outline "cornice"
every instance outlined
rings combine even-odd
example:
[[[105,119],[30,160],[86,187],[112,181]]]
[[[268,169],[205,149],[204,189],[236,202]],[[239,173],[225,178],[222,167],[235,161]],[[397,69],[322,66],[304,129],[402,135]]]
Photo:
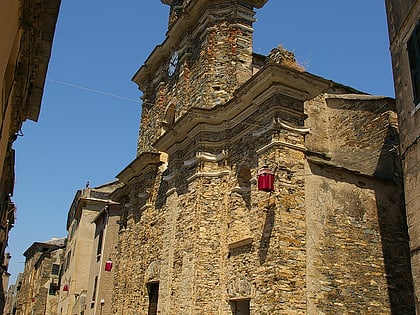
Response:
[[[48,1],[38,1],[42,3],[35,4],[30,1],[22,1],[22,14],[20,23],[23,30],[23,35],[20,60],[29,60],[29,65],[32,75],[30,78],[19,78],[24,81],[30,80],[31,85],[22,87],[27,89],[27,97],[26,101],[27,107],[23,121],[27,118],[34,121],[38,120],[40,110],[46,75],[50,58],[53,39],[61,0],[50,0]],[[42,16],[42,19],[35,19],[34,16]],[[24,75],[30,75],[28,72]],[[23,105],[20,102],[19,106]],[[22,54],[28,54],[25,56]]]
[[[141,174],[141,173],[148,165],[153,164],[159,164],[164,162],[164,158],[161,153],[151,152],[145,152],[141,154],[134,160],[116,176],[119,179],[125,184],[129,183],[131,179]]]
[[[220,130],[230,127],[243,121],[259,108],[262,103],[270,97],[276,94],[280,94],[288,96],[303,102],[311,99],[324,92],[334,84],[333,82],[306,72],[299,71],[291,68],[276,64],[269,64],[262,69],[235,92],[233,99],[226,103],[222,104],[210,109],[200,108],[192,108],[182,117],[175,122],[174,126],[159,138],[153,145],[160,151],[169,153],[176,150],[170,147],[176,146],[192,135],[194,128],[199,125],[201,131],[212,128],[212,126],[218,126]]]

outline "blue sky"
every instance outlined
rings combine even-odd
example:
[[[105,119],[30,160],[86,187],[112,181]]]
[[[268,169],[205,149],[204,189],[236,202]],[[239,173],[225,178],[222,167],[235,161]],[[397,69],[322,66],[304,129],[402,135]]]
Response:
[[[16,183],[13,199],[18,209],[15,227],[11,230],[8,251],[13,255],[9,270],[12,274],[10,283],[14,283],[18,272],[23,271],[24,261],[23,253],[33,242],[66,236],[66,225],[67,213],[76,191],[85,187],[86,181],[90,181],[91,187],[112,181],[123,168],[135,158],[138,131],[141,107],[139,100],[141,93],[130,79],[155,47],[164,40],[167,27],[168,8],[158,0],[125,0],[121,1],[99,0],[62,0],[39,119],[37,123],[26,121],[22,129],[24,136],[17,139],[14,145],[16,152]],[[394,96],[385,11],[383,0],[322,1],[302,0],[287,1],[269,0],[265,7],[257,11],[254,38],[254,51],[261,54],[268,54],[270,50],[280,44],[294,52],[298,60],[309,72],[371,94]]]

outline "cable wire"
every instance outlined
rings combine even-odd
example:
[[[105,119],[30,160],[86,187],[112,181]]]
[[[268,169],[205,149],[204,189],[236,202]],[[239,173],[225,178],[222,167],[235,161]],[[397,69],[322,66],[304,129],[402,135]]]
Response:
[[[141,103],[141,101],[123,96],[118,95],[106,92],[99,90],[93,89],[78,85],[61,81],[48,78],[46,80],[51,82],[59,84],[70,87],[79,89],[98,94],[100,94],[113,97],[138,103]]]
[[[100,94],[117,98],[134,102],[139,103],[144,103],[149,104],[155,106],[162,106],[161,104],[155,103],[142,102],[139,100],[134,99],[114,94],[107,92],[102,91],[66,82],[48,78],[45,80],[55,83],[70,87],[79,89],[94,93]],[[210,118],[216,119],[221,121],[220,122],[226,121],[226,119],[213,116],[206,114],[202,113],[193,112],[193,108],[188,109],[184,111],[197,117]],[[262,128],[266,128],[267,126],[260,125],[237,120],[231,119],[230,122],[232,124],[241,124],[253,127]],[[380,157],[374,156],[353,163],[353,165],[357,165],[366,162],[370,160],[378,159]],[[389,151],[384,153],[386,154],[391,152],[396,149],[394,145],[390,145],[393,147]],[[384,144],[384,146],[391,146],[388,144]],[[414,141],[417,142],[418,138]],[[408,150],[406,149],[404,153]]]

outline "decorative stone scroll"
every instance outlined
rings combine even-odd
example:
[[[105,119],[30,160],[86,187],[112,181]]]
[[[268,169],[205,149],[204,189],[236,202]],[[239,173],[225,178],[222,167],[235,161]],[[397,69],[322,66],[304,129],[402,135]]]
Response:
[[[148,267],[146,271],[145,279],[147,283],[152,282],[159,281],[160,277],[160,273],[161,265],[160,261],[156,260],[152,262],[151,262]]]
[[[197,152],[195,157],[191,159],[184,161],[184,166],[188,167],[192,167],[196,165],[201,161],[213,162],[217,162],[228,158],[228,154],[226,150],[222,150],[222,152],[218,154],[214,154],[206,152]]]
[[[286,122],[279,118],[278,118],[275,119],[277,129],[278,128],[284,129],[298,134],[306,134],[310,132],[310,129],[308,128],[304,128],[291,126],[286,123]]]
[[[229,299],[242,299],[251,298],[252,292],[252,285],[247,279],[241,278],[235,278],[230,281],[227,286],[227,292]]]
[[[258,131],[256,131],[252,133],[253,137],[259,137],[271,130],[278,129],[282,129],[295,133],[303,135],[309,133],[311,129],[307,128],[303,128],[299,127],[291,126],[288,124],[283,120],[279,118],[273,118],[273,119],[270,124],[265,128]]]

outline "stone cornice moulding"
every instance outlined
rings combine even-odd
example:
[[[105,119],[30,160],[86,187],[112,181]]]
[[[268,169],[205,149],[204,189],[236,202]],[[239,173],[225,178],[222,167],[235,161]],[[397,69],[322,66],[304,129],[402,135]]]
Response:
[[[79,195],[79,196],[75,203],[73,209],[73,204],[69,211],[67,225],[67,230],[68,230],[70,226],[72,221],[81,217],[82,213],[83,210],[94,211],[96,210],[86,209],[88,205],[91,206],[104,206],[110,204],[115,204],[115,202],[111,200],[99,199],[90,197],[86,197],[82,196]],[[75,198],[78,196],[77,193]]]
[[[257,154],[259,155],[271,148],[275,146],[280,146],[285,147],[299,151],[304,152],[306,152],[306,148],[305,147],[292,144],[282,141],[276,140],[272,140],[270,143],[263,147],[257,150]]]
[[[286,122],[279,118],[278,117],[275,121],[279,128],[287,130],[298,134],[303,135],[307,134],[310,132],[310,128],[304,128],[294,127],[287,124]]]
[[[242,112],[232,120],[228,121],[225,120],[217,125],[206,123],[200,123],[193,127],[183,140],[176,144],[169,153],[172,154],[176,151],[186,152],[187,151],[193,151],[199,147],[204,147],[208,149],[212,148],[216,150],[228,147],[231,143],[235,143],[247,135],[251,132],[254,136],[260,136],[257,134],[261,131],[263,133],[275,128],[279,129],[281,126],[274,126],[270,129],[264,128],[259,131],[253,131],[257,125],[263,126],[264,122],[259,122],[247,125],[243,130],[228,138],[224,138],[217,140],[203,139],[200,134],[209,132],[210,133],[220,134],[222,132],[228,132],[243,122],[258,109],[255,101]],[[289,116],[298,118],[303,115],[297,115],[295,110],[291,110],[284,106],[268,108],[264,115],[269,116],[277,115],[275,113],[285,113]],[[293,127],[286,124],[282,128],[290,131],[294,130],[298,134],[306,133],[309,129]],[[195,145],[191,145],[194,141]],[[198,143],[193,139],[198,140]],[[254,135],[254,132],[258,133]]]
[[[112,191],[104,191],[104,188],[112,186],[114,183],[116,188],[118,186],[118,182],[112,182],[98,187],[81,189],[77,191],[74,197],[67,215],[67,231],[74,219],[79,217],[81,213],[81,209],[87,204],[92,205],[111,204],[115,203],[110,199],[103,199],[91,197],[92,193],[98,192],[101,193],[106,193],[109,198]]]
[[[128,184],[133,178],[139,176],[146,167],[150,165],[156,165],[165,162],[165,157],[160,153],[150,152],[146,152],[141,154],[134,160],[125,168],[118,174],[115,176],[125,184]]]
[[[257,131],[252,132],[252,136],[255,138],[261,137],[263,135],[269,131],[273,130],[275,125],[275,119],[273,118],[269,125],[265,128],[261,129]]]
[[[170,154],[177,151],[184,140],[191,136],[191,132],[199,125],[201,130],[214,126],[221,126],[224,130],[229,129],[222,124],[224,123],[230,126],[241,123],[243,121],[259,108],[258,104],[263,104],[264,101],[275,94],[283,94],[303,102],[311,99],[320,94],[333,85],[333,82],[314,75],[277,64],[269,64],[264,67],[255,75],[238,89],[235,93],[233,99],[226,103],[214,107],[210,109],[206,109],[194,107],[176,121],[172,128],[162,135],[154,144],[157,149],[163,152]]]
[[[353,93],[343,94],[336,94],[326,93],[323,95],[326,100],[329,99],[334,99],[353,100],[394,100],[391,98],[386,96],[382,96],[365,94],[357,94]]]
[[[37,121],[39,116],[47,71],[51,54],[52,46],[56,25],[61,3],[61,0],[52,0],[46,1],[44,0],[39,2],[36,6],[26,4],[31,2],[20,1],[22,6],[20,19],[21,29],[23,25],[23,37],[21,40],[21,46],[19,54],[28,54],[32,55],[32,59],[37,61],[28,65],[33,76],[19,79],[26,83],[27,95],[26,103],[23,104],[21,99],[17,105],[18,107],[27,106],[25,116],[20,118],[24,120],[29,119],[33,121]],[[32,23],[32,16],[41,17],[39,23]],[[30,42],[36,38],[36,43]],[[32,8],[36,8],[34,13]],[[18,79],[15,77],[15,81]]]

